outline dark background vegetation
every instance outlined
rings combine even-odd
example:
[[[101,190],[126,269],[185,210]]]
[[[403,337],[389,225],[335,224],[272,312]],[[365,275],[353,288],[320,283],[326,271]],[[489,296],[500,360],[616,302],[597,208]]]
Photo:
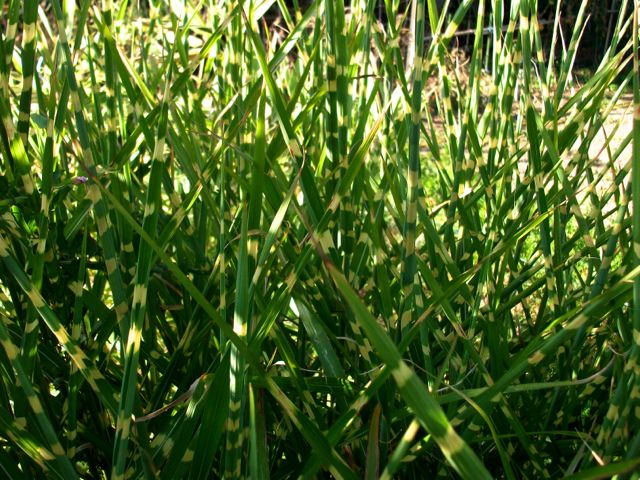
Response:
[[[614,26],[619,10],[621,0],[599,0],[589,2],[587,9],[589,20],[584,31],[576,62],[577,68],[596,68],[610,42]],[[550,38],[558,3],[558,0],[539,0],[538,5],[539,21],[541,25],[543,38],[546,45],[550,45]],[[585,0],[567,0],[560,3],[560,16],[562,24],[567,24],[564,29],[567,33],[571,31],[571,24]],[[457,36],[457,47],[469,52],[473,44],[473,33],[469,33]],[[470,11],[465,20],[465,25],[461,26],[460,30],[473,30],[477,17],[474,11]],[[384,0],[377,0],[378,4],[376,10],[378,19],[384,23],[388,21],[384,4]],[[287,0],[287,4],[293,13],[297,5],[303,10],[311,3],[307,0]],[[448,7],[448,13],[453,14],[463,0],[450,0]],[[400,0],[400,11],[410,8],[410,0]],[[279,14],[279,9],[275,4],[269,17],[275,20]],[[436,0],[437,5],[440,10],[445,4],[445,0]],[[505,3],[505,12],[509,11],[511,1]],[[405,21],[407,29],[409,25],[409,15]],[[347,7],[352,3],[348,0],[344,3]],[[562,50],[562,44],[558,44],[558,49]],[[491,20],[487,15],[487,22]]]

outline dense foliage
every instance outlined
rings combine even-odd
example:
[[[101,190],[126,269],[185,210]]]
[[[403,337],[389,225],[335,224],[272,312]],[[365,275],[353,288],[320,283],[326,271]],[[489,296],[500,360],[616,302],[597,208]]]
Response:
[[[453,9],[434,0],[384,1],[384,23],[376,0],[303,2],[259,1],[38,2],[13,0],[0,3],[3,14],[0,57],[0,470],[6,478],[316,478],[452,478],[595,478],[631,474],[640,464],[640,208],[630,208],[631,188],[640,189],[640,90],[637,60],[637,8],[632,0],[622,0],[602,59],[590,75],[575,79],[573,67],[590,3],[584,0],[570,24],[555,16],[544,37],[540,34],[537,0],[463,0]],[[456,31],[469,18],[475,18],[469,52],[455,50]],[[632,113],[631,91],[635,98],[634,127],[625,132],[610,112]]]

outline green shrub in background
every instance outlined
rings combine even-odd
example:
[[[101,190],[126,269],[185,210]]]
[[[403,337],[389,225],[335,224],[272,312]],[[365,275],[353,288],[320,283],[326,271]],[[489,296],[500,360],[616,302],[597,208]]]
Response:
[[[64,2],[0,1],[4,19],[0,47],[1,130],[0,197],[0,471],[7,478],[359,478],[461,477],[466,479],[637,476],[640,452],[640,314],[640,208],[630,208],[631,188],[640,189],[640,130],[636,6],[622,0],[610,43],[600,64],[583,83],[574,82],[572,70],[589,2],[583,2],[571,27],[554,22],[551,45],[541,40],[535,0],[462,1],[451,16],[433,0],[417,0],[406,9],[396,0],[385,1],[386,24],[375,21],[378,1],[314,2],[291,13],[283,1]],[[471,11],[477,16],[472,52],[457,63],[451,40]],[[610,117],[634,90],[634,127],[625,133]],[[266,11],[279,8],[280,22],[264,22]]]

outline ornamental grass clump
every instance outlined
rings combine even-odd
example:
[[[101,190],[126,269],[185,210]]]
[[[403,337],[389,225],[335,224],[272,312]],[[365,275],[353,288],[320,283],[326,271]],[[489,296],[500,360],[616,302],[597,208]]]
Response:
[[[0,467],[7,478],[421,478],[631,478],[640,468],[640,209],[632,203],[631,189],[640,190],[640,94],[637,1],[622,0],[611,17],[609,43],[590,73],[577,82],[574,68],[588,23],[588,1],[566,22],[561,3],[543,33],[537,0],[436,2],[362,1],[294,1],[48,2],[4,1],[0,56]],[[462,35],[471,38],[464,53],[456,47]]]

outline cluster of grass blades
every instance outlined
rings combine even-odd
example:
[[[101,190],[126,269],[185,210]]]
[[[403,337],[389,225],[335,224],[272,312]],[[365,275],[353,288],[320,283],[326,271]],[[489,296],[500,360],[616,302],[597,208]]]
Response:
[[[571,23],[561,22],[561,1],[549,36],[540,34],[537,0],[466,0],[454,2],[384,0],[286,2],[282,0],[117,2],[1,0],[0,75],[0,477],[13,479],[72,478],[417,478],[638,478],[640,449],[640,209],[631,203],[631,190],[640,191],[640,100],[637,1],[622,0],[606,53],[589,78],[575,83],[572,70],[587,18],[587,0]],[[474,13],[476,33],[464,72],[450,68],[456,30]],[[633,129],[609,141],[620,127],[606,118],[619,107],[633,115]],[[602,146],[593,141],[605,129],[608,135]]]

